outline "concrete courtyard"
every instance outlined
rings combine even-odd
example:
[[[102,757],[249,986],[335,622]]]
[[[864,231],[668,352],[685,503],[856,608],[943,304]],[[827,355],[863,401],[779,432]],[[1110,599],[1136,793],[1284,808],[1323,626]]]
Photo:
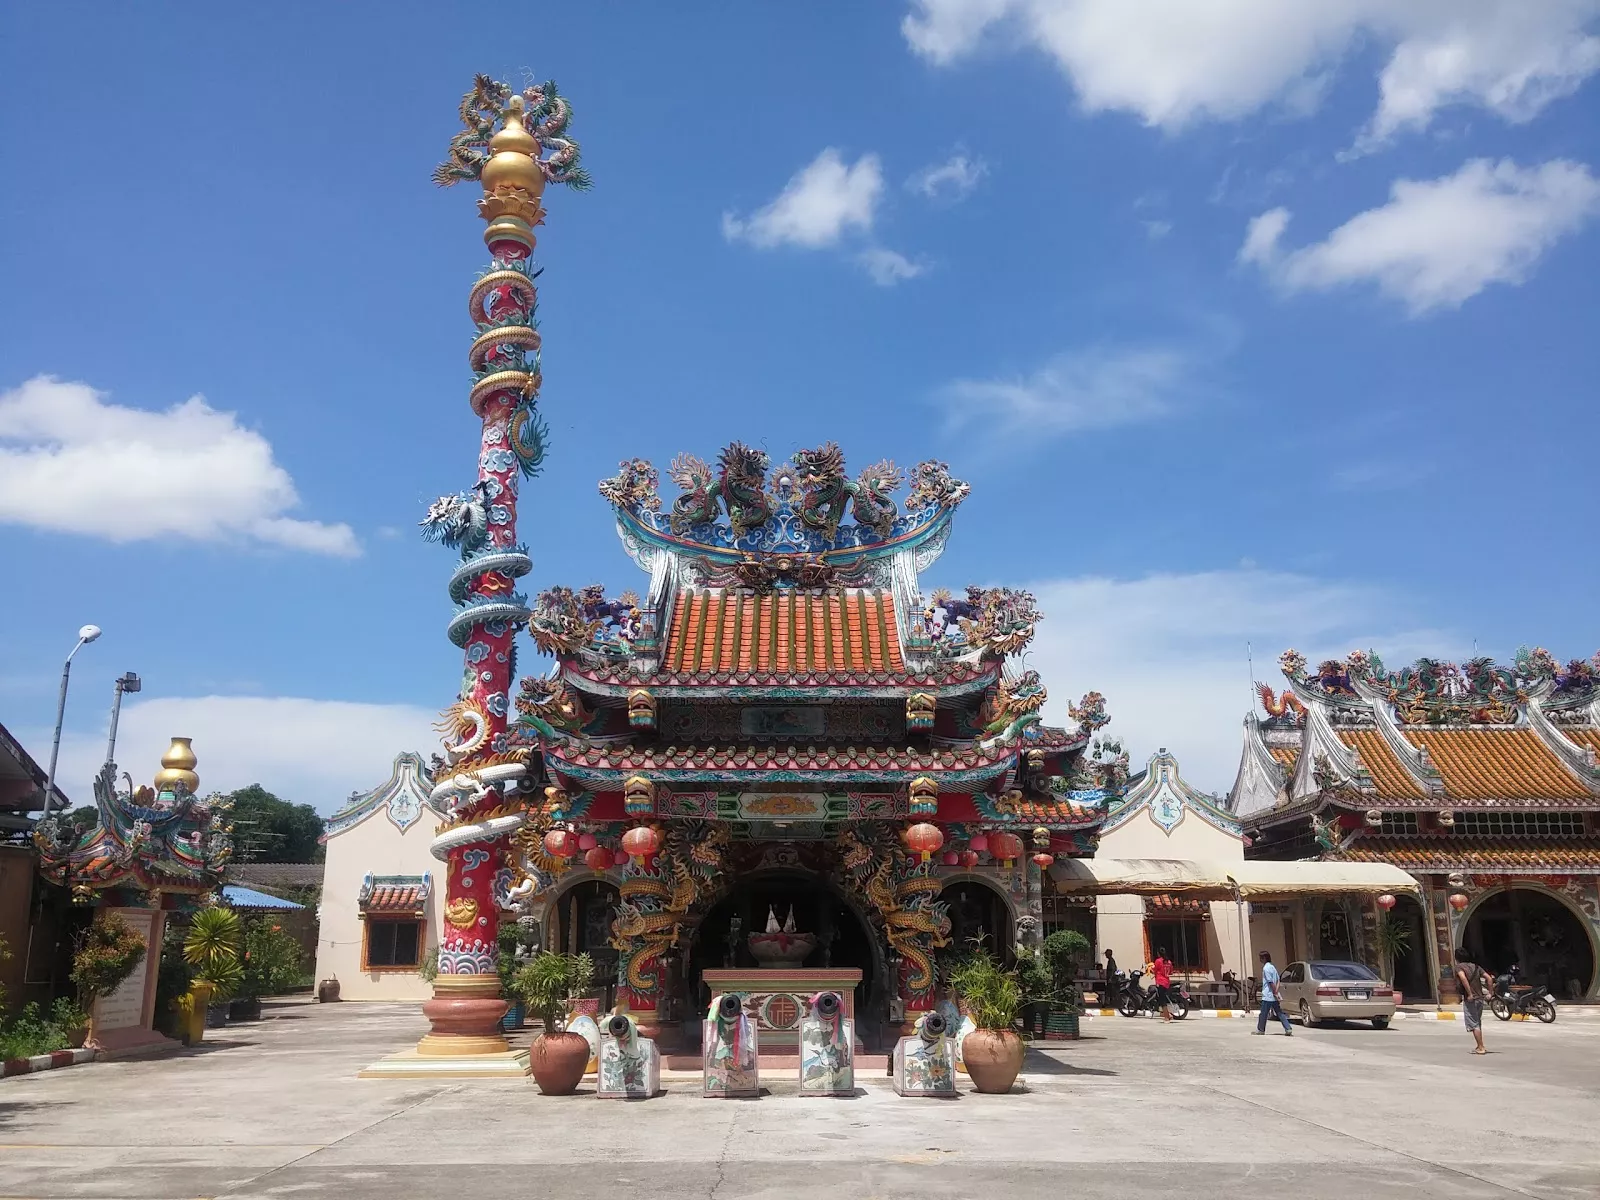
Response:
[[[532,1082],[358,1081],[357,1069],[416,1040],[425,1027],[415,1009],[394,1005],[270,1005],[266,1021],[214,1032],[204,1045],[167,1059],[97,1063],[0,1082],[0,1197],[331,1197],[340,1200],[403,1197],[820,1197],[1129,1196],[1349,1198],[1600,1197],[1600,1021],[1567,1014],[1554,1026],[1489,1023],[1490,1056],[1473,1058],[1460,1021],[1403,1020],[1384,1033],[1357,1026],[1250,1037],[1253,1022],[1196,1015],[1180,1025],[1109,1017],[1085,1022],[1085,1039],[1031,1054],[1017,1093],[940,1102],[896,1098],[879,1069],[858,1074],[856,1099],[799,1099],[786,1077],[759,1101],[704,1101],[692,1078],[673,1078],[667,1095],[642,1104],[541,1096]]]

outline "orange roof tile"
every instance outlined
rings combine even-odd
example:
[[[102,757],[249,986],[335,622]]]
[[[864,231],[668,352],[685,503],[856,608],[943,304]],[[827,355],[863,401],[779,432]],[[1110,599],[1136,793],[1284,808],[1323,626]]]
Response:
[[[1533,729],[1414,729],[1404,731],[1408,740],[1427,749],[1445,787],[1446,795],[1454,799],[1495,799],[1516,800],[1559,799],[1588,800],[1590,792],[1574,778]]]
[[[1298,760],[1299,748],[1295,746],[1275,746],[1269,748],[1272,756],[1280,766],[1284,768],[1286,772],[1293,772]]]
[[[369,899],[361,904],[362,911],[368,913],[408,913],[420,910],[424,903],[421,884],[384,884],[375,887]]]
[[[835,671],[904,671],[892,594],[888,592],[852,589],[818,595],[785,591],[760,596],[729,589],[686,589],[676,597],[663,665],[667,671],[796,675]]]
[[[1559,727],[1562,734],[1577,745],[1592,748],[1600,755],[1600,729],[1589,727],[1572,728],[1568,727]]]
[[[1380,796],[1423,799],[1425,794],[1387,744],[1381,732],[1375,729],[1339,730],[1340,740],[1358,752],[1362,764],[1371,775]]]
[[[1401,838],[1397,837],[1364,837],[1338,856],[1344,861],[1385,862],[1407,870],[1444,871],[1467,870],[1491,872],[1498,870],[1600,870],[1600,840],[1590,839],[1541,840],[1536,838],[1502,839],[1451,837]]]

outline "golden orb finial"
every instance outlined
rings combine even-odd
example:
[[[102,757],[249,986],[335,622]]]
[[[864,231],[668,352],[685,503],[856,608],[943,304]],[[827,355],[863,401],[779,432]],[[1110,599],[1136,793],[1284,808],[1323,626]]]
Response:
[[[162,770],[155,775],[155,785],[158,792],[174,790],[179,783],[191,794],[198,794],[199,779],[194,769],[197,764],[197,758],[191,746],[191,737],[173,737],[168,749],[161,758]]]
[[[522,191],[535,201],[541,196],[545,185],[544,171],[537,160],[540,153],[540,141],[524,127],[525,103],[521,94],[513,94],[502,114],[502,127],[489,141],[491,157],[483,167],[481,181],[486,197],[511,191]]]

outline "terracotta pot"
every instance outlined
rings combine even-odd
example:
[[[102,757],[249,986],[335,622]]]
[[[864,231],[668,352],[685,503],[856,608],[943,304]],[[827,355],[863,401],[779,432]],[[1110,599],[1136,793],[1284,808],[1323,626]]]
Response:
[[[530,1054],[530,1063],[535,1081],[544,1095],[569,1095],[575,1092],[584,1075],[590,1055],[589,1042],[580,1034],[569,1031],[552,1034],[543,1034],[533,1042]]]
[[[977,1092],[991,1094],[1008,1093],[1021,1070],[1026,1048],[1020,1036],[1012,1030],[977,1029],[967,1035],[962,1042],[963,1062]]]

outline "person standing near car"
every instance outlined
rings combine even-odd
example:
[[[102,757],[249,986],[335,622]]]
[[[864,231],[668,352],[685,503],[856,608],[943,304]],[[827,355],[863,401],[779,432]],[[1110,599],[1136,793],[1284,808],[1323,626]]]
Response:
[[[1289,1019],[1282,1009],[1279,987],[1279,972],[1272,962],[1270,952],[1264,950],[1259,953],[1262,964],[1261,979],[1261,1005],[1255,1035],[1265,1035],[1268,1016],[1275,1016],[1282,1024],[1285,1036],[1292,1036],[1293,1032]]]
[[[1475,1042],[1474,1055],[1487,1054],[1482,1031],[1482,1020],[1485,1002],[1489,995],[1490,985],[1488,973],[1479,965],[1474,962],[1469,952],[1464,946],[1456,950],[1456,978],[1463,1000],[1463,1016],[1467,1031],[1472,1034]]]
[[[1170,1009],[1171,995],[1171,976],[1173,965],[1169,958],[1165,947],[1160,947],[1151,965],[1157,1002],[1164,1022],[1170,1023],[1173,1019]]]

